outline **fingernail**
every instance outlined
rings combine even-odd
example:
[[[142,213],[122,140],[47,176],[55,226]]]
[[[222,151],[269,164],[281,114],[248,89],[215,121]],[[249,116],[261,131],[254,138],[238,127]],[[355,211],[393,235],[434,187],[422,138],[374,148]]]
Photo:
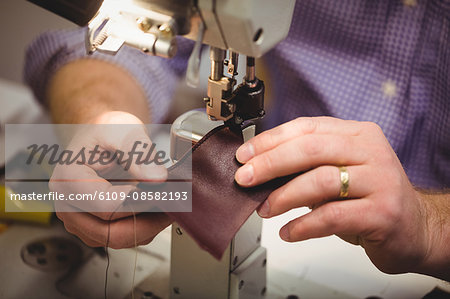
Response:
[[[142,172],[145,180],[166,180],[167,178],[167,170],[165,167],[159,166],[150,166],[144,167],[146,166],[142,167]]]
[[[263,204],[261,206],[258,211],[258,214],[262,217],[268,217],[270,213],[270,208],[269,201],[267,200],[265,200]]]
[[[253,145],[249,143],[246,143],[239,147],[236,153],[236,157],[239,162],[244,163],[245,163],[254,157],[255,153]]]
[[[238,170],[235,177],[237,184],[245,186],[250,185],[253,179],[254,171],[253,167],[251,164],[247,164],[238,169]]]
[[[281,239],[283,239],[285,241],[289,241],[290,239],[290,235],[289,230],[287,226],[284,226],[280,231],[279,236],[280,234]]]

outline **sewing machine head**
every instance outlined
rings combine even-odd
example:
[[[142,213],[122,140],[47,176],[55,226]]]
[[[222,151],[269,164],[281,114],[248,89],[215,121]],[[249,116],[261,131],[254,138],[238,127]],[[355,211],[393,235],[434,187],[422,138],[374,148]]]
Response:
[[[207,112],[190,111],[180,116],[172,125],[171,138],[171,156],[174,161],[179,160],[192,145],[200,140],[205,134],[220,123],[209,120],[221,120],[242,130],[244,142],[255,135],[255,126],[240,126],[245,121],[259,118],[264,115],[264,83],[255,76],[255,60],[274,47],[288,35],[296,0],[103,0],[28,0],[71,20],[81,26],[88,25],[86,44],[88,54],[98,51],[114,54],[125,44],[149,54],[169,58],[175,55],[177,48],[177,35],[196,41],[189,61],[186,76],[188,83],[196,85],[199,79],[199,69],[202,44],[210,45],[211,74],[208,79],[208,96],[205,100]],[[217,261],[204,251],[174,223],[172,227],[170,289],[172,298],[198,298],[207,295],[211,298],[264,298],[266,291],[266,251],[261,245],[261,234],[262,220],[255,212],[241,228],[229,246],[222,261]],[[246,74],[242,83],[236,87],[239,54],[246,55]]]
[[[208,96],[205,100],[207,113],[212,120],[221,120],[239,124],[246,120],[258,118],[264,116],[264,84],[256,78],[254,60],[270,50],[287,36],[291,22],[295,0],[274,1],[270,0],[94,0],[77,0],[73,1],[57,0],[28,0],[65,17],[81,26],[89,24],[86,42],[87,51],[91,53],[99,51],[115,54],[125,44],[139,49],[148,54],[169,58],[174,56],[177,50],[176,36],[183,36],[197,42],[188,65],[187,80],[190,85],[196,85],[199,79],[198,72],[200,61],[200,50],[202,43],[211,46],[211,75],[208,80]],[[235,88],[239,53],[247,56],[247,73],[243,83]]]

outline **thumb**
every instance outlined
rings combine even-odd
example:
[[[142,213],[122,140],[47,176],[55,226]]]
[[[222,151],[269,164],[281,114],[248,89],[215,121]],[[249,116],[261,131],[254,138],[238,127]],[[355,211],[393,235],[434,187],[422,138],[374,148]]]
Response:
[[[132,135],[132,140],[128,137],[123,140],[121,147],[125,153],[126,157],[122,165],[129,173],[134,178],[142,181],[157,182],[161,182],[166,180],[168,175],[166,165],[170,162],[170,158],[168,154],[163,151],[158,151],[156,148],[156,144],[153,143],[144,130],[139,130]]]
[[[167,177],[167,170],[165,166],[171,161],[168,153],[162,151],[158,151],[155,145],[151,140],[147,133],[146,127],[142,124],[115,124],[111,125],[103,125],[96,127],[95,135],[98,143],[112,154],[114,158],[110,161],[115,163],[118,172],[113,172],[114,179],[121,180],[130,178],[145,181],[154,181],[158,182],[165,181]],[[110,176],[106,179],[112,179]]]

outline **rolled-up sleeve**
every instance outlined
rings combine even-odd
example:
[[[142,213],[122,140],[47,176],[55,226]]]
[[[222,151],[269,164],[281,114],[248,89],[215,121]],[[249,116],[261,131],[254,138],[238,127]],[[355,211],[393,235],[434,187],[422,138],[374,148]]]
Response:
[[[115,64],[129,72],[145,92],[147,99],[152,121],[158,123],[164,120],[170,107],[177,82],[185,70],[189,53],[193,45],[190,41],[179,39],[179,50],[177,56],[171,60],[158,57],[152,57],[125,45],[115,56],[97,52],[91,55],[86,54],[85,39],[87,28],[80,28],[75,30],[53,31],[42,34],[35,40],[31,44],[27,50],[24,71],[24,80],[30,86],[39,102],[45,105],[45,92],[47,84],[54,73],[63,66],[78,59],[98,59]]]

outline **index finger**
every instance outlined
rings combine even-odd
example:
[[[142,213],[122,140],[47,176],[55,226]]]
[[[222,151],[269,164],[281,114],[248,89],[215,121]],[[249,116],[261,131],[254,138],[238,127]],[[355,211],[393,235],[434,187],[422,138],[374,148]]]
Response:
[[[104,220],[111,220],[126,217],[132,215],[132,212],[125,212],[120,209],[124,202],[120,196],[127,194],[136,187],[130,184],[122,185],[113,185],[108,181],[98,176],[96,172],[91,168],[85,165],[66,165],[64,166],[57,166],[54,171],[49,183],[49,187],[51,191],[56,191],[64,195],[63,202],[56,202],[56,207],[61,212],[65,212],[64,207],[70,205],[76,207],[81,210],[88,212]],[[117,200],[108,200],[113,198],[117,195]]]
[[[300,117],[264,132],[256,136],[237,149],[236,156],[237,160],[242,163],[246,163],[252,158],[276,147],[281,144],[303,135],[312,134],[344,134],[353,136],[360,134],[361,130],[360,122],[329,117]]]

